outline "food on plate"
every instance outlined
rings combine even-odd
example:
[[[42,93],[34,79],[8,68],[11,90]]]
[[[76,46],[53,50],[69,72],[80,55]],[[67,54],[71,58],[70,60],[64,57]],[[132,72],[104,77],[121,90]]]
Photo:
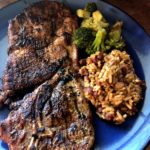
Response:
[[[75,66],[77,63],[77,50],[75,45],[71,41],[71,37],[73,33],[78,26],[76,16],[73,15],[67,7],[60,3],[56,2],[41,1],[41,2],[35,4],[30,7],[26,8],[23,12],[10,21],[8,29],[8,33],[9,47],[8,54],[9,52],[7,63],[3,77],[3,83],[2,92],[0,92],[0,104],[3,105],[3,103],[7,104],[17,97],[19,92],[25,94],[27,90],[31,89],[39,85],[46,80],[52,77],[59,68],[63,66],[64,68],[70,64]]]
[[[100,49],[103,50],[105,49],[104,45],[104,41],[106,36],[106,30],[104,29],[100,29],[102,30],[99,30],[96,34],[94,41],[89,42],[88,47],[87,45],[85,52],[86,50],[87,55],[88,53],[89,55],[94,53],[100,50]]]
[[[76,44],[77,47],[81,49],[82,49],[86,48],[89,44],[89,42],[94,40],[94,33],[91,29],[82,27],[81,27],[77,29],[74,33],[72,37],[73,43]]]
[[[81,23],[81,27],[87,28],[88,30],[91,29],[95,32],[95,40],[93,40],[93,35],[91,35],[91,39],[88,45],[86,44],[84,45],[85,49],[85,52],[89,55],[93,54],[98,51],[100,50],[105,51],[109,51],[113,49],[120,49],[120,50],[124,49],[125,45],[125,43],[121,35],[123,23],[121,21],[117,21],[113,26],[110,26],[110,25],[103,15],[98,9],[97,11],[97,7],[95,3],[88,3],[85,9],[78,9],[77,12],[77,16],[82,19]],[[79,37],[84,39],[86,37],[83,35],[79,35],[81,36]],[[80,49],[81,47],[77,44],[75,43],[78,48]],[[89,14],[88,12],[90,12],[90,16]]]
[[[142,98],[142,91],[143,83],[136,75],[134,70],[132,61],[130,57],[125,51],[113,50],[112,52],[108,54],[101,52],[97,52],[86,59],[86,65],[84,66],[80,69],[80,73],[84,78],[84,87],[85,97],[96,107],[97,113],[99,117],[105,120],[111,121],[117,124],[119,124],[123,123],[128,116],[132,116],[133,115],[137,112],[137,105]]]
[[[119,124],[123,123],[127,117],[135,114],[137,110],[137,105],[142,98],[142,90],[143,82],[139,79],[135,73],[131,59],[127,52],[123,51],[125,44],[121,34],[122,30],[122,21],[117,21],[112,27],[97,8],[96,3],[88,3],[84,9],[77,9],[77,16],[73,15],[69,9],[61,3],[53,1],[40,1],[25,9],[22,13],[18,15],[10,21],[8,29],[8,38],[9,44],[7,64],[3,76],[2,89],[0,92],[0,106],[6,104],[11,110],[7,118],[0,122],[0,139],[4,140],[8,145],[10,150],[25,149],[29,150],[34,149],[69,150],[76,149],[90,150],[94,142],[94,130],[92,124],[92,117],[89,105],[89,101],[94,105],[100,118]],[[86,60],[86,64],[81,67],[78,64],[79,60],[78,55],[85,51],[89,56]],[[82,23],[78,27],[78,21]],[[117,48],[121,50],[112,50]]]
[[[114,48],[119,49],[121,50],[124,49],[125,45],[125,43],[121,35],[122,30],[123,22],[119,21],[117,21],[112,27],[110,30],[109,34],[108,32],[108,37],[105,42],[105,48],[109,50],[110,49],[116,49]]]
[[[97,31],[103,28],[105,29],[108,28],[109,24],[103,17],[101,13],[98,11],[94,12],[93,11],[93,15],[91,17],[83,19],[81,23],[81,27],[90,28],[95,31]]]
[[[77,12],[76,12],[78,17],[81,18],[89,18],[90,16],[90,12],[86,11],[87,10],[78,9]]]
[[[82,19],[80,28],[85,28],[93,30],[93,34],[89,34],[87,37],[91,35],[92,39],[88,41],[89,44],[82,44],[85,52],[90,56],[87,58],[86,63],[80,70],[81,75],[84,76],[85,97],[90,100],[92,104],[96,107],[98,115],[105,120],[111,121],[117,124],[123,123],[127,117],[135,114],[137,110],[137,104],[142,98],[142,88],[143,82],[139,79],[135,73],[132,62],[129,55],[125,51],[125,42],[122,37],[122,30],[123,22],[118,21],[113,25],[111,26],[100,11],[95,7],[92,12],[91,10],[86,8],[89,4],[90,7],[94,6],[94,3],[90,3],[81,11],[84,12],[90,12],[90,16],[86,14],[86,17],[81,17],[81,12],[79,11],[77,9],[77,16]],[[80,39],[85,39],[83,35],[80,35]],[[81,48],[74,42],[79,49]],[[114,49],[120,49],[118,50],[112,50]],[[92,38],[95,34],[94,39]],[[83,41],[83,43],[88,43],[86,42]],[[83,50],[81,49],[79,52]]]
[[[6,120],[2,121],[0,124],[0,138],[8,143],[10,150],[31,150],[35,149],[48,150],[66,150],[79,149],[90,150],[93,144],[94,140],[94,131],[91,122],[91,113],[88,104],[83,95],[83,92],[80,84],[80,80],[74,73],[74,71],[71,72],[71,68],[66,68],[63,70],[59,70],[53,77],[42,84],[33,91],[33,92],[26,95],[24,97],[21,101],[14,102],[13,107],[16,107],[10,113]]]
[[[9,105],[11,111],[9,115],[5,120],[0,122],[0,138],[6,142],[11,150],[20,149],[73,149],[83,149],[88,150],[92,147],[94,140],[94,132],[91,120],[91,112],[88,103],[84,97],[80,82],[81,79],[77,76],[77,51],[76,46],[72,43],[71,38],[73,33],[78,26],[76,17],[72,15],[69,9],[59,2],[42,1],[34,4],[24,10],[24,12],[18,15],[10,22],[8,30],[9,47],[7,64],[3,78],[3,89],[0,96],[1,105],[5,104]]]
[[[81,18],[89,18],[93,12],[97,10],[97,6],[96,3],[92,2],[91,3],[87,3],[85,9],[78,9],[76,12],[78,17]]]

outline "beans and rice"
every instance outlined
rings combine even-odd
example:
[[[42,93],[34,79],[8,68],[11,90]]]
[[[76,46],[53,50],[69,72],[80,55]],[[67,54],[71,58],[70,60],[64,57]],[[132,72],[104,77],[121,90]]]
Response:
[[[96,107],[97,113],[102,119],[114,122],[115,124],[119,124],[123,123],[128,116],[133,116],[137,111],[137,106],[138,102],[142,99],[142,92],[143,82],[139,79],[135,73],[135,70],[134,70],[132,61],[129,55],[125,51],[113,50],[111,53],[107,54],[102,52],[98,52],[92,55],[86,59],[86,65],[81,67],[80,72],[80,73],[84,78],[84,83],[85,97]]]

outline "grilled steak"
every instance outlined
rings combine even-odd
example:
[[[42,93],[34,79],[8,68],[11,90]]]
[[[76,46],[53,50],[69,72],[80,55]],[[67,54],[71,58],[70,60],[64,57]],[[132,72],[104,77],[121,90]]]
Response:
[[[69,9],[65,7],[62,3],[46,1],[42,1],[37,3],[36,3],[29,7],[24,10],[24,12],[18,15],[13,19],[10,22],[8,29],[8,35],[10,48],[9,49],[9,53],[11,53],[16,50],[16,47],[29,47],[29,46],[35,49],[39,49],[47,47],[50,43],[53,43],[53,40],[58,37],[63,36],[70,36],[77,26],[77,21],[76,17],[72,15]]]
[[[8,118],[0,123],[0,138],[7,142],[9,146],[10,150],[31,150],[35,149],[42,150],[48,149],[46,150],[86,150],[91,148],[93,144],[94,138],[94,133],[93,128],[91,124],[91,114],[88,104],[83,96],[83,92],[81,88],[80,81],[74,74],[69,71],[65,71],[61,70],[56,73],[53,78],[45,82],[36,89],[31,93],[25,96],[22,101],[14,103],[12,106],[16,108],[9,114]]]
[[[25,150],[23,149],[31,150],[35,149],[44,150],[65,150],[82,149],[87,150],[92,147],[94,139],[94,133],[91,121],[91,113],[87,102],[84,98],[79,78],[75,73],[77,55],[77,51],[75,45],[73,45],[70,39],[73,32],[77,27],[77,22],[76,17],[73,16],[68,8],[57,2],[42,1],[35,4],[24,10],[24,12],[18,15],[10,22],[8,30],[9,45],[7,65],[3,77],[3,87],[0,93],[0,103],[8,104],[12,110],[6,119],[0,123],[0,138],[6,142],[11,150]],[[22,100],[17,101],[19,96],[18,93],[22,93]]]
[[[8,103],[11,98],[19,91],[23,91],[32,87],[32,88],[40,84],[50,78],[60,67],[64,66],[64,68],[69,65],[76,63],[77,55],[77,51],[75,46],[71,42],[71,36],[73,32],[77,26],[77,22],[76,17],[73,16],[68,8],[66,8],[63,4],[56,2],[43,1],[36,3],[24,10],[24,12],[18,15],[13,19],[10,22],[8,30],[9,45],[10,45],[8,53],[9,55],[6,68],[4,73],[3,80],[3,84],[2,91],[0,94],[0,104]]]

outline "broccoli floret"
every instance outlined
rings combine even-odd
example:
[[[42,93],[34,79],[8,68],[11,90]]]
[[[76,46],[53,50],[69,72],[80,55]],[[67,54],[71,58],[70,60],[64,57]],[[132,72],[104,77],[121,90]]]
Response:
[[[97,51],[101,50],[105,50],[104,42],[106,35],[106,30],[104,29],[99,30],[96,34],[96,35],[95,39],[92,43],[90,42],[86,49],[86,53],[90,55],[96,52]]]
[[[88,55],[94,54],[97,50],[95,49],[93,49],[93,42],[91,41],[88,45],[85,51]]]
[[[95,20],[98,22],[102,20],[103,18],[103,16],[101,12],[97,10],[98,11],[93,12],[92,15],[92,16],[94,19]]]
[[[99,21],[93,18],[94,17],[90,17],[88,18],[83,20],[81,24],[81,27],[89,28],[96,31],[101,30],[103,28],[107,28],[109,25],[107,22]]]
[[[90,16],[90,12],[87,11],[82,9],[78,9],[76,12],[76,13],[79,18],[89,18]]]
[[[97,10],[97,6],[96,3],[92,2],[91,3],[87,3],[85,8],[88,12],[92,13]]]
[[[89,42],[94,40],[94,37],[93,30],[87,28],[81,27],[77,29],[74,33],[72,37],[73,43],[77,45],[76,46],[81,49],[82,49],[86,48],[89,43]]]
[[[115,41],[116,42],[118,42],[120,40],[122,28],[123,23],[119,21],[117,22],[113,25],[111,30],[109,34],[109,38]]]
[[[97,8],[96,3],[89,3],[87,4],[85,9],[78,9],[76,12],[76,13],[79,18],[84,18],[82,19],[87,18],[91,17],[92,13],[97,10]]]
[[[108,41],[107,39],[105,43],[106,45],[106,49],[116,48],[117,49],[123,49],[125,47],[125,43],[123,39],[122,38],[121,34],[122,30],[122,27],[123,23],[119,21],[117,22],[113,25],[111,30],[110,31],[108,35]]]

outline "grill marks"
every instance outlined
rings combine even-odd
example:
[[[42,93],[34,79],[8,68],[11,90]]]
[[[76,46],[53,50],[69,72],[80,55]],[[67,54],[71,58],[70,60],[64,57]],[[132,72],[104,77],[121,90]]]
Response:
[[[88,104],[84,98],[82,89],[80,83],[73,67],[78,68],[76,65],[77,59],[77,49],[71,42],[71,36],[73,32],[77,27],[77,21],[68,8],[57,2],[41,1],[24,10],[24,12],[18,15],[10,22],[8,30],[9,44],[10,45],[8,53],[9,53],[7,64],[2,81],[2,91],[0,91],[0,104],[8,104],[12,110],[6,120],[0,122],[0,138],[9,144],[9,150],[17,150],[46,149],[57,150],[62,149],[66,150],[81,149],[88,150],[92,147],[94,139],[94,133],[91,121],[91,113]]]
[[[26,37],[20,36],[18,41],[15,46],[18,47],[28,47],[26,46],[32,45],[33,48],[37,50],[42,49],[45,47],[47,47],[49,44],[51,42],[46,39],[43,39],[39,40],[41,39],[36,39],[32,37]],[[40,30],[38,29],[37,29],[35,30]]]
[[[21,14],[17,15],[10,23],[8,33],[9,37],[10,47],[19,47],[17,46],[24,47],[31,46],[31,47],[36,49],[40,49],[47,46],[56,35],[58,36],[62,36],[62,34],[57,35],[57,30],[60,29],[62,30],[64,27],[66,18],[67,20],[70,19],[74,24],[71,25],[75,27],[71,27],[70,24],[67,24],[68,28],[76,28],[77,24],[76,20],[71,14],[70,10],[65,7],[61,4],[56,2],[50,2],[52,3],[46,2],[39,2],[39,3],[28,8]],[[70,33],[69,29],[67,32],[71,35],[72,31]],[[10,49],[10,54],[12,50],[13,49]]]
[[[36,89],[30,94],[26,95],[22,101],[18,109],[12,111],[6,120],[0,123],[0,135],[3,140],[8,143],[12,150],[17,149],[29,149],[34,148],[38,149],[42,148],[51,149],[59,149],[63,148],[67,150],[76,149],[90,149],[93,143],[94,137],[93,129],[91,123],[91,115],[89,109],[89,107],[82,94],[73,94],[79,89],[80,91],[80,84],[76,77],[72,76],[72,72],[65,71],[59,70],[59,72],[54,75],[52,79],[47,81],[40,86]],[[85,117],[83,118],[80,117],[81,112]],[[13,139],[15,135],[15,142]],[[47,113],[47,108],[49,109]],[[71,68],[68,69],[71,70]],[[4,129],[7,128],[7,130]]]
[[[64,67],[70,65],[70,63],[77,59],[77,57],[73,58],[71,57],[76,55],[77,52],[75,46],[69,40],[71,35],[77,26],[77,21],[75,17],[71,14],[70,10],[58,2],[53,2],[43,1],[39,2],[24,10],[24,12],[18,15],[13,19],[11,20],[8,28],[8,32],[9,44],[10,46],[8,51],[9,57],[8,56],[7,66],[4,73],[3,80],[3,84],[2,92],[0,92],[0,104],[6,103],[7,99],[11,98],[15,95],[16,91],[25,90],[31,87],[34,87],[42,83],[46,80],[52,77],[57,70],[62,66]],[[71,61],[70,58],[75,60]]]
[[[61,65],[62,66],[65,60],[64,60],[67,56],[67,52],[65,52],[65,50],[61,48],[60,48],[57,53],[57,49],[59,48],[58,46],[54,54],[54,51],[53,54],[58,56],[62,51],[62,58],[60,55],[60,59],[53,56],[47,57],[49,50],[49,49],[46,50],[36,51],[36,53],[33,51],[25,51],[25,52],[21,57],[19,52],[19,54],[16,53],[9,57],[9,62],[7,65],[7,69],[3,78],[4,87],[3,85],[4,90],[17,90],[27,88],[42,82],[53,75],[58,69]],[[12,65],[11,66],[11,67],[8,66]],[[31,57],[32,59],[29,58]],[[42,58],[43,56],[43,60]]]

